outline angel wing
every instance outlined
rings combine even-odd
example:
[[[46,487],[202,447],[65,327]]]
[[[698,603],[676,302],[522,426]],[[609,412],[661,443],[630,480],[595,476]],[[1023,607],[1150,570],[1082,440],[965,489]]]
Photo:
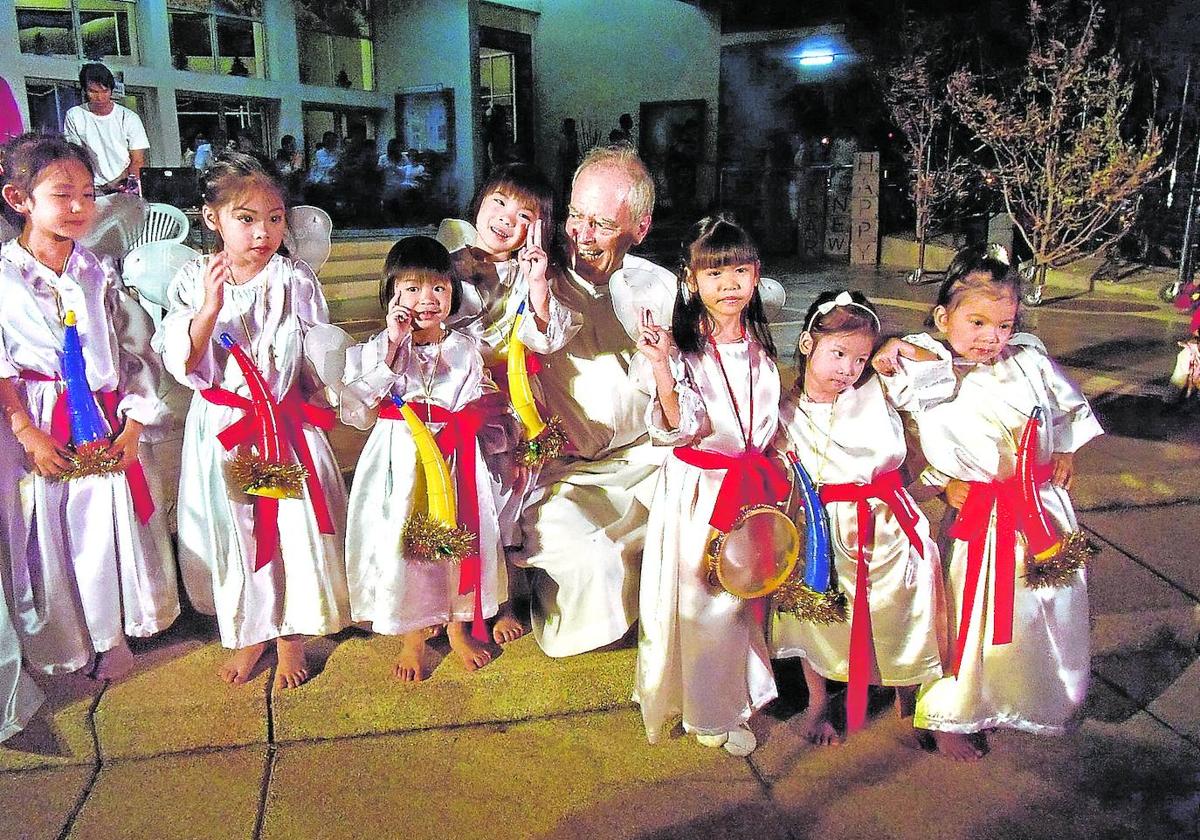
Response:
[[[443,219],[435,237],[448,251],[452,253],[465,247],[475,244],[477,236],[475,228],[468,221],[457,219]]]
[[[347,351],[355,342],[351,336],[339,327],[331,324],[313,324],[306,332],[304,343],[304,351],[317,376],[326,389],[327,397],[331,405],[337,405],[337,393],[343,381]]]
[[[78,240],[84,246],[96,253],[118,261],[124,259],[131,249],[145,223],[148,207],[148,203],[138,196],[129,194],[113,194],[96,198],[96,221],[92,228]]]
[[[327,212],[318,207],[307,205],[299,205],[287,210],[288,227],[283,243],[292,258],[304,261],[311,267],[314,273],[318,273],[330,256],[333,225],[331,218]]]
[[[168,290],[171,282],[182,266],[199,256],[198,252],[184,244],[168,241],[157,241],[138,246],[128,253],[121,266],[121,273],[126,286],[136,291],[142,304],[157,325],[161,320],[163,312],[168,308]]]

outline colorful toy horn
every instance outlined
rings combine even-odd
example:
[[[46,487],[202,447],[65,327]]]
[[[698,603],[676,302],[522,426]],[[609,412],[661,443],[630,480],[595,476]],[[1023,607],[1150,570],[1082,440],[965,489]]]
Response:
[[[525,447],[520,455],[522,463],[530,467],[538,466],[550,459],[561,457],[567,442],[566,435],[558,418],[552,417],[548,422],[542,419],[535,402],[529,377],[525,346],[518,336],[520,326],[525,315],[525,303],[521,302],[517,311],[512,332],[507,345],[507,378],[512,405],[523,426],[526,440]]]
[[[1017,450],[1017,474],[1019,478],[1023,512],[1022,530],[1026,538],[1027,551],[1025,579],[1030,588],[1069,585],[1074,579],[1074,573],[1085,565],[1088,559],[1097,552],[1082,532],[1075,532],[1060,540],[1041,499],[1036,475],[1039,429],[1045,411],[1037,405],[1025,425]]]
[[[62,369],[70,434],[72,468],[62,475],[63,480],[117,472],[121,459],[108,453],[108,431],[99,407],[87,381],[85,360],[78,331],[76,313],[71,309],[65,313]]]
[[[427,497],[427,510],[414,512],[406,521],[402,538],[405,552],[417,560],[426,562],[457,561],[472,552],[473,534],[457,526],[457,509],[454,485],[451,479],[449,468],[432,434],[410,406],[399,396],[393,395],[392,400],[406,422],[412,435],[425,481]]]
[[[285,447],[284,434],[279,419],[279,407],[261,373],[245,351],[228,333],[221,333],[220,342],[232,354],[243,374],[250,392],[253,417],[257,427],[256,454],[242,450],[230,463],[230,474],[247,494],[277,499],[287,498],[300,499],[308,471],[301,465],[283,461]]]
[[[794,451],[789,451],[786,456],[796,476],[802,492],[801,498],[805,511],[805,564],[803,578],[799,580],[793,575],[775,594],[777,611],[793,613],[803,621],[825,624],[845,621],[847,617],[845,595],[836,588],[836,578],[833,574],[830,529],[819,493]]]

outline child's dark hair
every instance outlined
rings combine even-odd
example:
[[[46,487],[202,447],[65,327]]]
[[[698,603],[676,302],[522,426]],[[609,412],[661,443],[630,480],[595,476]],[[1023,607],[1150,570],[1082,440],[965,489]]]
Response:
[[[27,194],[33,190],[43,170],[54,163],[66,160],[74,160],[82,164],[88,173],[88,186],[95,175],[89,154],[82,147],[66,140],[60,135],[53,135],[31,132],[17,136],[0,146],[0,185],[12,185]],[[20,214],[4,200],[2,204],[5,218],[20,228],[24,222]]]
[[[278,195],[281,205],[286,205],[286,191],[275,176],[269,172],[259,160],[247,154],[224,150],[214,158],[211,166],[203,173],[201,181],[203,203],[215,212],[230,203],[238,200],[256,186],[267,188]],[[219,233],[216,237],[216,247],[219,251],[223,245]]]
[[[399,240],[392,247],[387,256],[378,294],[381,308],[386,312],[398,282],[407,277],[419,277],[423,275],[435,275],[447,279],[451,284],[452,292],[450,314],[456,313],[460,307],[462,296],[462,283],[453,271],[450,255],[444,246],[434,238],[426,236],[410,236]]]
[[[542,224],[543,248],[552,259],[556,258],[551,247],[556,232],[554,188],[542,171],[533,165],[521,162],[513,162],[496,167],[478,189],[471,202],[469,219],[474,225],[484,200],[488,195],[498,191],[519,201],[526,202],[535,209]]]
[[[720,213],[702,219],[691,228],[683,244],[679,283],[674,306],[672,333],[675,342],[682,352],[700,353],[713,328],[699,293],[691,291],[687,285],[688,277],[706,269],[760,263],[758,250],[746,231],[728,214]],[[741,315],[743,326],[773,359],[776,355],[776,348],[769,329],[759,290],[755,287],[750,302]]]
[[[86,92],[88,84],[98,84],[110,90],[115,89],[115,78],[110,70],[103,63],[84,63],[78,76],[80,88]]]
[[[811,336],[814,348],[822,338],[830,335],[869,332],[872,336],[872,347],[878,343],[882,331],[879,316],[872,302],[860,291],[844,291],[826,290],[818,295],[805,314],[801,336],[806,332]],[[796,358],[799,375],[795,386],[802,387],[805,369],[804,355],[797,344]],[[825,306],[836,301],[842,295],[848,295],[850,303],[837,303],[825,312],[819,311]],[[864,372],[864,376],[869,375],[870,366]]]
[[[1011,295],[1020,304],[1022,280],[1020,274],[1008,263],[1007,256],[999,246],[980,243],[960,249],[953,257],[947,270],[946,277],[939,288],[935,308],[939,306],[951,310],[960,297],[969,291],[979,291],[996,298]],[[927,326],[932,326],[932,314],[927,322]]]

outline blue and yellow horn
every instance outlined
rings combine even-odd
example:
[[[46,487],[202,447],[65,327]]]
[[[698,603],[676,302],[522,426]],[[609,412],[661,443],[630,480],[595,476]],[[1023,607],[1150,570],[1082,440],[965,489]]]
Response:
[[[775,594],[775,606],[778,611],[792,613],[802,620],[825,624],[846,621],[846,596],[837,589],[832,562],[830,530],[826,514],[816,487],[795,453],[790,450],[786,456],[797,478],[805,511],[805,560],[803,576],[799,580],[795,575],[786,581]]]
[[[85,360],[77,325],[76,313],[71,309],[65,313],[62,370],[70,432],[70,459],[73,466],[60,477],[67,479],[118,472],[120,459],[108,453],[108,429],[87,379]]]

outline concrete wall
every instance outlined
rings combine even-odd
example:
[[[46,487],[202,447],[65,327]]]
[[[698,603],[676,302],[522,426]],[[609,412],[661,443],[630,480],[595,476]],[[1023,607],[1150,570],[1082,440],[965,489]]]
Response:
[[[533,40],[537,117],[536,153],[539,164],[557,181],[555,151],[563,118],[574,118],[579,129],[597,132],[603,142],[623,112],[634,117],[634,140],[638,139],[640,102],[702,98],[706,101],[705,164],[715,162],[719,103],[720,24],[715,14],[677,0],[549,0],[539,3],[515,0],[498,4],[541,12]],[[712,166],[701,167],[701,201],[712,194]]]
[[[456,162],[446,186],[454,192],[446,197],[451,206],[461,207],[469,201],[473,193],[480,152],[475,116],[478,112],[478,76],[475,57],[478,53],[477,4],[474,0],[391,0],[379,3],[377,20],[376,57],[378,89],[394,100],[396,92],[413,89],[448,88],[454,90]],[[395,135],[394,117],[381,127],[381,135],[389,138]]]
[[[303,137],[301,103],[326,104],[374,110],[381,115],[382,135],[389,136],[394,97],[382,84],[373,92],[300,84],[295,17],[291,0],[264,0],[263,24],[266,42],[267,79],[244,78],[176,70],[171,61],[166,0],[138,0],[137,23],[141,65],[114,69],[123,69],[126,84],[148,91],[144,121],[151,144],[149,164],[158,166],[177,165],[182,160],[175,101],[176,91],[265,99],[277,104],[277,120],[271,138],[276,144],[283,133]],[[15,5],[11,0],[0,0],[0,34],[0,60],[0,73],[10,84],[26,122],[28,117],[25,78],[76,81],[81,63],[74,59],[21,54],[17,35]],[[377,64],[383,65],[385,59],[377,54]]]

